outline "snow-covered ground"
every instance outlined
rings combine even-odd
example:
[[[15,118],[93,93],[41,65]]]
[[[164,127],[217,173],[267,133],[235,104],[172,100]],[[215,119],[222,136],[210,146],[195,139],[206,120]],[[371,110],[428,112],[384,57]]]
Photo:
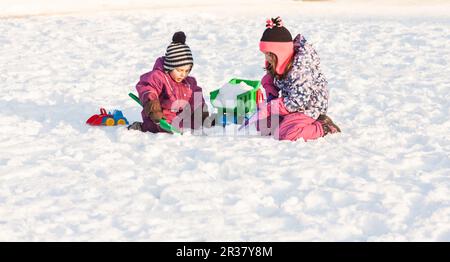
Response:
[[[4,121],[0,131],[0,241],[93,241],[97,240],[118,241],[326,241],[450,241],[450,48],[450,16],[442,11],[448,2],[435,1],[433,5],[414,4],[380,8],[390,12],[378,13],[360,3],[341,2],[306,3],[282,1],[252,6],[250,1],[238,11],[222,3],[209,6],[204,0],[181,9],[177,4],[140,9],[81,12],[69,15],[35,16],[23,6],[22,13],[3,12],[0,21],[0,113]],[[235,126],[229,126],[223,136],[220,128],[209,130],[210,136],[153,134],[128,131],[123,127],[92,127],[84,122],[101,107],[121,109],[130,121],[140,120],[140,108],[127,95],[134,87],[140,75],[151,68],[156,57],[163,54],[174,31],[185,30],[195,61],[193,73],[206,95],[233,77],[260,79],[264,57],[257,48],[267,17],[281,15],[292,34],[302,33],[318,50],[331,92],[329,114],[342,128],[343,133],[308,142],[284,142],[253,136],[233,136]],[[357,5],[359,12],[351,11]]]

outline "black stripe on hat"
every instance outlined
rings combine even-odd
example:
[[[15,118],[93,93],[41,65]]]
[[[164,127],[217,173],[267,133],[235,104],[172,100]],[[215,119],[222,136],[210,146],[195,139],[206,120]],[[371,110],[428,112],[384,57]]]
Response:
[[[190,50],[181,50],[179,51],[166,53],[167,56],[179,56],[181,54],[192,54]]]
[[[164,62],[170,64],[176,63],[180,61],[192,61],[193,63],[193,58],[190,56],[182,56],[184,57],[179,56],[181,57],[176,57],[172,58],[164,57]]]
[[[175,50],[182,49],[190,49],[187,45],[183,45],[177,44],[179,45],[173,45],[168,47],[166,51],[169,52],[171,52]]]
[[[190,61],[186,61],[186,62],[173,65],[164,64],[164,68],[166,71],[170,71],[178,67],[184,66],[187,65],[192,65],[191,70],[193,66],[193,63]]]
[[[187,53],[191,53],[191,50],[189,49],[175,49],[177,50],[166,51],[166,54],[170,54],[169,55],[171,54],[184,53],[182,52]]]
[[[187,59],[193,60],[193,58],[191,54],[185,54],[187,55],[171,56],[166,56],[165,59],[170,62],[178,60],[182,60]]]
[[[164,64],[168,66],[176,67],[182,65],[189,64],[193,64],[193,60],[179,60],[175,62],[165,63]]]
[[[190,59],[192,60],[193,58],[191,54],[179,54],[181,55],[173,56],[165,56],[165,59],[168,61],[173,61],[183,59]]]
[[[192,59],[193,57],[191,53],[180,53],[176,55],[172,55],[170,54],[166,55],[166,59],[170,60],[179,59],[185,57],[190,57]]]
[[[166,59],[165,58],[164,63],[171,65],[169,64],[176,64],[184,61],[188,61],[192,63],[193,63],[193,59],[191,58],[181,58],[179,59],[174,59],[170,60]]]

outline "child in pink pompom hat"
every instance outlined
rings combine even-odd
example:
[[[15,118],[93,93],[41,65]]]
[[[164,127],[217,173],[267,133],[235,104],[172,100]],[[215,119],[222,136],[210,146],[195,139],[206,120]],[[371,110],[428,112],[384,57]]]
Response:
[[[328,134],[340,132],[339,127],[326,115],[328,107],[328,94],[327,81],[320,68],[320,60],[316,52],[303,36],[299,34],[293,40],[291,33],[284,27],[281,17],[266,20],[266,27],[259,44],[260,49],[265,55],[265,66],[267,73],[261,81],[266,93],[268,103],[258,108],[258,129],[265,135],[272,135],[281,140],[289,140],[294,141],[302,137],[305,141],[319,138]],[[271,120],[277,116],[280,124],[271,126]]]

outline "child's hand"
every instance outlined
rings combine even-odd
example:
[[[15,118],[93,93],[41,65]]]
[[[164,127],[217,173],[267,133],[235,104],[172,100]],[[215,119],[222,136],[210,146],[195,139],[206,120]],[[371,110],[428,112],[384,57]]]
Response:
[[[160,121],[163,117],[163,113],[161,112],[153,112],[149,114],[150,119],[154,122],[157,123],[161,122]]]
[[[144,106],[144,112],[153,122],[158,123],[162,119],[164,115],[163,115],[159,100],[149,100]]]

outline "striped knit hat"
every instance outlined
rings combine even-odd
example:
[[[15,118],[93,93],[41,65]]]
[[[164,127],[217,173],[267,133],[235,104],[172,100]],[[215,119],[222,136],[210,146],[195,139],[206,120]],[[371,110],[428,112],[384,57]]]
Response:
[[[193,65],[193,59],[191,51],[188,45],[185,44],[186,39],[186,35],[181,31],[174,33],[172,40],[172,43],[167,47],[164,60],[164,69],[169,72],[177,67],[188,65]]]

